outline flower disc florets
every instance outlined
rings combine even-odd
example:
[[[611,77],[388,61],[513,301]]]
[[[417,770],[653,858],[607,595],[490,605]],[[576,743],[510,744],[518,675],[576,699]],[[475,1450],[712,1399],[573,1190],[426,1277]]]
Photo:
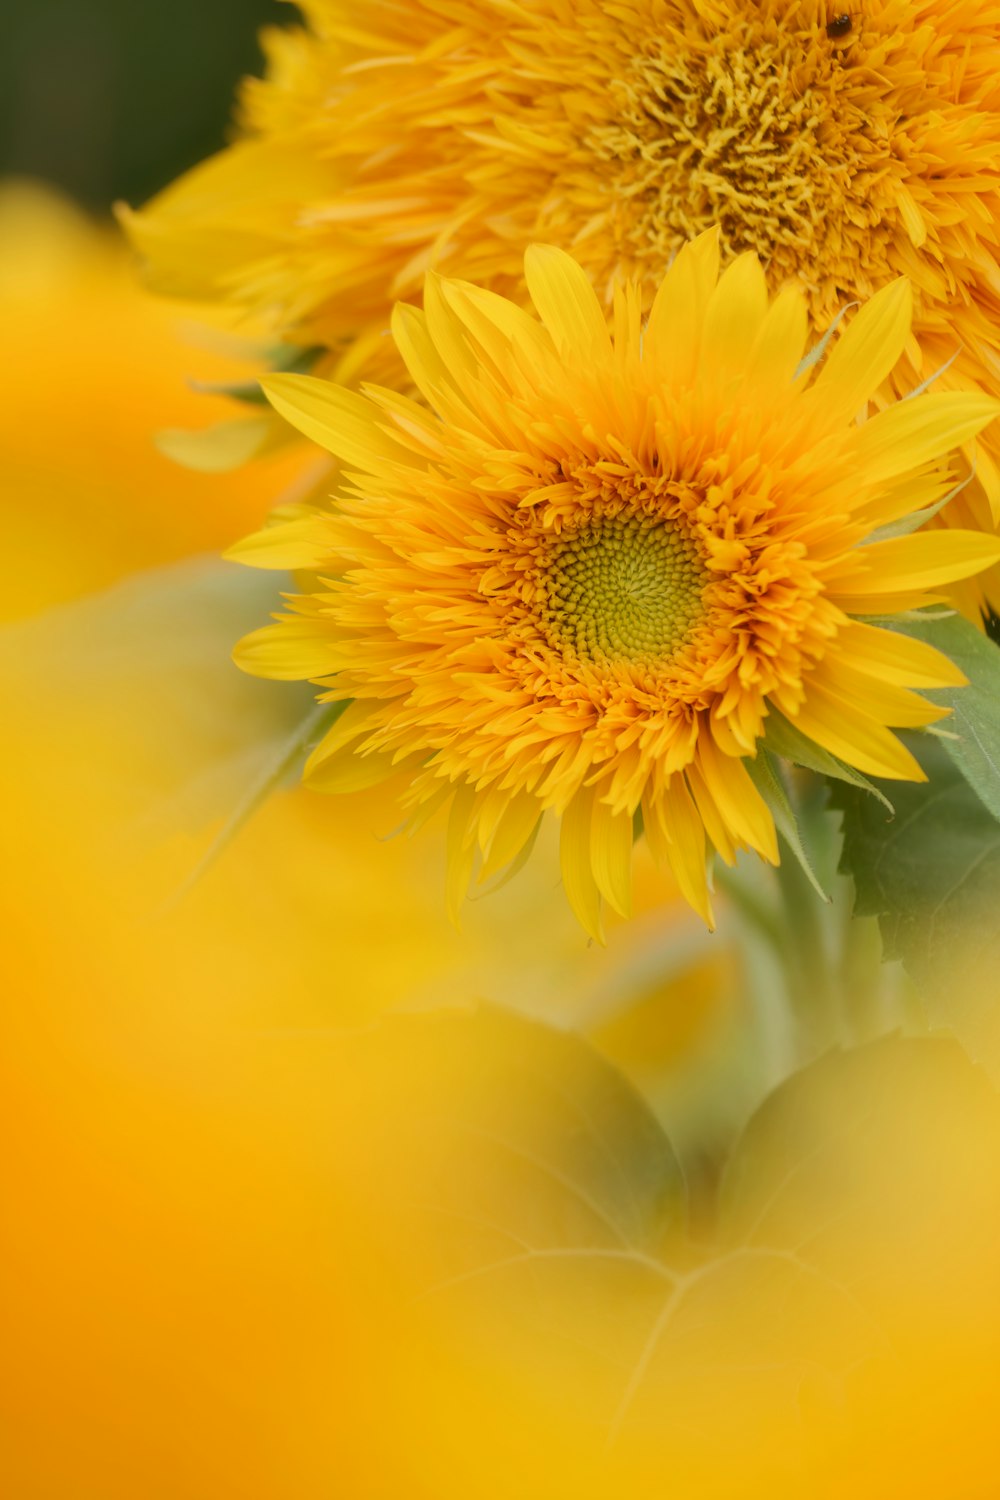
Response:
[[[548,644],[556,650],[597,666],[625,663],[653,671],[674,659],[702,617],[707,571],[691,529],[665,508],[656,507],[652,515],[630,510],[613,516],[595,515],[554,542],[542,542],[532,583],[535,592],[533,601]]]
[[[808,326],[804,298],[792,288],[769,304],[761,263],[747,253],[719,279],[719,236],[711,231],[683,251],[665,278],[644,326],[637,288],[619,291],[613,339],[586,273],[563,252],[538,246],[526,258],[526,277],[541,323],[509,302],[464,283],[428,279],[424,310],[397,308],[395,340],[426,405],[373,386],[362,396],[304,376],[273,376],[266,388],[277,409],[343,460],[345,481],[329,510],[272,527],[235,551],[248,562],[311,567],[325,579],[316,592],[292,600],[294,612],[242,642],[237,658],[250,672],[317,680],[330,701],[352,700],[310,761],[313,784],[335,791],[397,774],[414,816],[449,801],[453,896],[463,893],[478,854],[487,875],[517,858],[547,810],[562,816],[563,878],[571,901],[590,931],[599,931],[601,898],[626,911],[634,817],[640,810],[651,847],[707,919],[706,840],[726,861],[743,845],[777,860],[774,820],[748,768],[775,719],[866,773],[920,779],[920,767],[890,728],[926,725],[942,713],[912,690],[961,680],[949,662],[925,645],[855,618],[913,608],[1000,556],[1000,542],[964,531],[879,537],[878,530],[942,498],[953,481],[943,456],[984,427],[998,406],[980,394],[923,394],[857,423],[855,415],[896,364],[910,331],[908,284],[891,284],[858,313],[816,375],[801,367]]]

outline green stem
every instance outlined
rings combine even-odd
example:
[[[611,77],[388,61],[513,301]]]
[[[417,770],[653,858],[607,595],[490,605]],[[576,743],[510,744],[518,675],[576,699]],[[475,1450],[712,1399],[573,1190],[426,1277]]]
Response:
[[[786,857],[777,868],[777,885],[782,899],[784,943],[782,955],[788,976],[790,999],[798,1020],[803,1048],[808,1056],[846,1040],[840,989],[835,973],[839,956],[831,952],[830,908],[823,906],[797,862]]]

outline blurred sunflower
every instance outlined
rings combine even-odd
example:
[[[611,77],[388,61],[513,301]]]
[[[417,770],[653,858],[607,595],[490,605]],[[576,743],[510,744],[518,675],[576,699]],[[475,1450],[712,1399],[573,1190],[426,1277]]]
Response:
[[[222,333],[202,333],[198,355],[179,336],[179,312],[136,287],[127,246],[105,225],[90,220],[69,201],[40,184],[17,180],[0,183],[0,309],[6,346],[0,406],[0,511],[8,555],[19,564],[8,569],[0,609],[0,620],[13,619],[107,586],[131,571],[203,550],[219,549],[262,520],[272,499],[297,476],[299,457],[277,455],[236,476],[189,473],[183,477],[153,442],[159,427],[202,422],[213,404],[184,379],[195,361],[211,380],[248,380],[260,367],[220,346]],[[58,410],[60,441],[53,442],[52,419]],[[241,409],[213,403],[229,417]]]
[[[705,836],[727,863],[741,846],[778,860],[774,820],[748,769],[770,714],[864,773],[922,780],[921,769],[890,728],[927,725],[943,712],[911,690],[963,680],[947,660],[921,643],[851,617],[899,612],[930,602],[933,590],[1000,559],[1000,541],[970,532],[880,537],[878,529],[936,503],[953,481],[939,460],[990,422],[1000,404],[978,393],[919,394],[858,424],[854,417],[894,368],[910,335],[910,284],[891,282],[856,315],[815,378],[801,368],[809,323],[804,294],[790,287],[769,304],[762,263],[748,251],[719,278],[720,236],[711,230],[681,252],[662,282],[644,330],[636,287],[616,294],[613,340],[589,277],[564,251],[534,246],[525,259],[526,282],[542,323],[495,293],[429,275],[423,309],[396,307],[394,337],[411,377],[431,408],[376,386],[362,396],[306,376],[274,375],[265,384],[277,410],[342,461],[347,472],[336,506],[252,537],[231,555],[257,566],[285,566],[290,547],[327,581],[237,648],[237,661],[254,675],[318,681],[328,702],[352,700],[311,757],[306,774],[318,789],[345,790],[403,775],[402,801],[417,821],[449,802],[449,899],[457,907],[480,854],[484,879],[524,857],[545,810],[561,815],[562,874],[570,901],[587,930],[599,935],[601,899],[628,913],[634,821],[640,810],[650,848],[709,923]]]

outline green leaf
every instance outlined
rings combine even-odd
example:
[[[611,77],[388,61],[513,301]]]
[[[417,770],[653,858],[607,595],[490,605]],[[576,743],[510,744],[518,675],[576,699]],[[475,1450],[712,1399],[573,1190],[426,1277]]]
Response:
[[[833,1051],[788,1079],[764,1102],[748,1124],[727,1165],[720,1192],[719,1246],[790,1252],[814,1271],[849,1288],[896,1351],[925,1344],[927,1316],[946,1329],[973,1285],[996,1282],[988,1266],[1000,1202],[1000,1095],[953,1039],[891,1035],[857,1049]]]
[[[234,382],[211,382],[194,379],[189,382],[192,388],[200,393],[225,396],[248,405],[265,407],[269,404],[257,377]],[[297,346],[280,345],[264,352],[264,361],[268,372],[281,371],[296,373],[310,373],[322,351],[319,347],[301,348]]]
[[[680,1472],[686,1494],[771,1494],[762,1468],[778,1450],[789,1471],[812,1450],[802,1428],[803,1400],[826,1402],[831,1434],[869,1409],[857,1373],[871,1370],[876,1384],[908,1373],[898,1359],[941,1357],[936,1336],[964,1313],[970,1290],[994,1286],[993,1229],[1000,1206],[1000,1103],[987,1081],[952,1042],[892,1037],[855,1052],[836,1052],[791,1078],[771,1095],[747,1126],[723,1179],[717,1225],[696,1244],[684,1236],[683,1186],[670,1145],[647,1110],[603,1058],[574,1038],[496,1010],[395,1018],[346,1046],[330,1096],[356,1172],[366,1256],[386,1254],[446,1351],[454,1386],[434,1401],[460,1401],[464,1421],[483,1424],[471,1446],[492,1452],[496,1431],[504,1433],[497,1463],[530,1459],[531,1438],[513,1459],[523,1433],[559,1431],[584,1472],[607,1463],[601,1494],[667,1494]],[[408,1368],[430,1368],[422,1345],[408,1351]],[[398,1324],[389,1317],[387,1339],[398,1350]],[[520,1493],[504,1468],[503,1493]]]
[[[1000,1071],[1000,1006],[997,1002],[997,975],[1000,969],[1000,828],[968,784],[953,757],[953,746],[924,736],[911,736],[908,742],[930,778],[927,784],[893,784],[895,818],[859,790],[839,785],[831,798],[843,814],[844,845],[841,869],[855,878],[857,914],[878,916],[887,959],[900,958],[919,988],[932,1024],[952,1029],[976,1059]]]
[[[892,805],[883,791],[857,771],[806,737],[788,719],[772,706],[765,722],[765,733],[760,742],[761,747],[794,764],[862,789],[879,800],[891,813]]]
[[[899,625],[888,619],[880,623],[933,645],[958,666],[968,678],[967,686],[926,691],[926,697],[953,709],[943,726],[957,737],[943,740],[950,758],[995,818],[1000,819],[1000,648],[960,614],[952,614],[945,618],[917,614]]]
[[[777,1369],[766,1402],[781,1423],[792,1417],[803,1365],[829,1359],[837,1371],[848,1369],[874,1347],[869,1318],[832,1279],[801,1272],[786,1254],[692,1244],[686,1237],[685,1186],[670,1144],[648,1109],[605,1059],[577,1038],[492,1008],[395,1018],[350,1046],[332,1093],[349,1118],[338,1127],[364,1152],[363,1192],[375,1217],[385,1212],[384,1243],[395,1248],[401,1271],[432,1316],[472,1348],[487,1351],[490,1366],[522,1371],[557,1414],[568,1399],[579,1416],[589,1453],[650,1441],[661,1463],[673,1463],[669,1438],[688,1445],[690,1429],[717,1405],[718,1381],[724,1379],[737,1404],[760,1387],[756,1365]],[[816,1349],[816,1321],[830,1302],[836,1311],[831,1345]],[[696,1441],[688,1453],[698,1463],[703,1445]]]
[[[749,758],[744,762],[751,777],[772,813],[778,831],[796,859],[810,884],[822,900],[829,903],[831,899],[816,876],[814,865],[804,846],[801,832],[782,777],[780,764],[762,747],[755,758]]]
[[[407,1163],[400,1182],[420,1240],[419,1222],[459,1208],[466,1195],[491,1182],[496,1187],[517,1183],[517,1192],[494,1203],[487,1239],[506,1254],[518,1244],[517,1263],[562,1250],[591,1256],[596,1266],[620,1255],[638,1260],[659,1252],[671,1232],[684,1227],[685,1183],[672,1147],[649,1108],[619,1073],[583,1038],[503,1009],[482,1005],[466,1011],[441,1011],[393,1017],[351,1047],[349,1090],[364,1113],[369,1107],[375,1073],[407,1124],[408,1140],[390,1142],[391,1160],[382,1163],[393,1179]],[[506,1269],[481,1262],[482,1239],[476,1236],[474,1252],[449,1237],[438,1273],[478,1279]],[[411,1192],[417,1168],[434,1173],[434,1203],[422,1192]],[[428,1250],[435,1260],[443,1247],[433,1229]]]

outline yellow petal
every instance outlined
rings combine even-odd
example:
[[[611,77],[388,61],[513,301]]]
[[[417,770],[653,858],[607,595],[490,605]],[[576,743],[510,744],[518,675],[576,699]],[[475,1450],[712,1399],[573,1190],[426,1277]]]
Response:
[[[771,305],[758,331],[754,346],[748,358],[746,382],[751,388],[780,390],[791,384],[802,358],[808,332],[808,315],[805,299],[798,286],[788,286],[780,292]]]
[[[502,369],[513,348],[527,355],[532,362],[551,364],[554,351],[551,342],[538,322],[522,309],[502,296],[463,281],[442,278],[440,285],[443,296],[476,344]]]
[[[430,334],[425,315],[422,311],[408,304],[398,302],[393,310],[391,327],[396,346],[417,388],[435,411],[443,416],[468,415],[468,411],[443,359]]]
[[[601,944],[605,941],[602,927],[600,894],[591,865],[591,820],[595,797],[593,787],[586,787],[577,792],[562,815],[560,837],[560,861],[564,888],[571,908],[587,932]]]
[[[911,192],[902,182],[896,185],[896,203],[904,226],[912,244],[918,248],[926,242],[928,232],[926,222]]]
[[[211,300],[231,294],[234,274],[260,261],[275,250],[275,225],[286,217],[292,204],[328,198],[333,187],[330,164],[317,153],[289,150],[284,141],[240,141],[190,170],[138,212],[118,204],[116,215],[146,265],[146,278],[158,292],[199,300]]]
[[[429,335],[453,381],[464,388],[479,378],[481,367],[461,319],[452,308],[443,285],[443,278],[432,271],[427,273],[424,286],[424,314]]]
[[[932,589],[952,581],[970,576],[1000,561],[1000,538],[975,532],[939,528],[872,544],[856,549],[844,569],[830,579],[829,596],[835,601],[843,594],[862,596],[868,593],[888,594],[894,591]]]
[[[223,554],[226,559],[254,567],[284,571],[300,569],[335,569],[330,542],[324,538],[317,517],[308,514],[297,516],[293,519],[266,526],[235,543]]]
[[[901,474],[921,467],[961,446],[982,431],[1000,412],[1000,402],[978,392],[954,391],[928,394],[900,401],[866,421],[852,434],[851,449],[867,483],[883,483]]]
[[[691,378],[696,367],[704,309],[717,281],[720,255],[718,229],[713,227],[683,247],[663,278],[651,308],[646,333],[646,358],[654,363],[658,376],[668,383]]]
[[[726,755],[719,750],[710,732],[700,735],[698,746],[698,764],[708,790],[722,818],[735,839],[748,845],[773,864],[778,864],[777,836],[772,815],[745,768],[740,758]]]
[[[973,464],[976,480],[985,493],[990,510],[992,521],[995,526],[1000,526],[1000,470],[984,443],[976,443],[971,460]]]
[[[322,768],[324,764],[367,733],[375,711],[372,705],[361,702],[352,702],[339,716],[310,754],[304,768],[304,777],[308,780]]]
[[[261,628],[243,637],[233,650],[233,661],[247,674],[275,680],[299,680],[321,677],[330,671],[330,654],[333,637],[332,627],[313,618],[281,617],[278,623]]]
[[[489,840],[481,874],[483,880],[489,879],[516,858],[532,836],[541,814],[540,803],[531,793],[517,795],[504,794],[505,808],[496,827]]]
[[[830,591],[829,598],[847,616],[890,616],[904,611],[917,610],[930,605],[952,607],[946,596],[921,590],[913,590],[900,592],[846,593]]]
[[[685,774],[699,817],[708,838],[721,859],[728,865],[733,866],[736,858],[736,848],[732,834],[724,821],[697,765],[693,763],[687,767]]]
[[[919,764],[891,730],[863,715],[849,702],[828,690],[817,681],[810,680],[804,702],[795,713],[783,707],[787,716],[801,732],[820,746],[863,773],[895,780],[925,781],[926,777]]]
[[[811,388],[811,398],[835,417],[854,417],[894,367],[901,355],[910,332],[912,305],[911,283],[905,278],[900,278],[878,291],[854,316],[828,356]]]
[[[524,263],[525,277],[531,299],[562,357],[575,361],[590,361],[597,357],[610,357],[612,346],[605,313],[586,274],[572,257],[554,246],[535,244],[527,249]]]
[[[326,794],[346,794],[358,792],[380,784],[405,768],[405,764],[395,762],[390,752],[357,753],[353,748],[348,748],[326,758],[316,770],[304,773],[304,779],[311,789]]]
[[[897,728],[919,728],[945,717],[950,710],[929,702],[911,689],[892,682],[883,674],[873,675],[849,662],[839,652],[830,654],[816,670],[816,679],[826,687],[876,721]]]
[[[750,351],[762,329],[768,308],[766,279],[759,260],[755,252],[744,252],[728,267],[709,296],[702,335],[700,372],[706,381],[745,370]]]
[[[277,411],[302,433],[344,461],[370,472],[384,460],[408,462],[407,452],[381,429],[378,423],[382,413],[368,398],[317,378],[295,374],[278,373],[263,378],[261,384],[268,398]]]
[[[916,688],[929,688],[964,685],[967,680],[962,671],[937,649],[923,641],[892,631],[854,621],[838,634],[836,648],[839,656],[848,663],[898,685]]]
[[[684,897],[712,931],[715,925],[708,888],[705,843],[705,831],[682,774],[671,777],[662,798],[646,798],[643,804],[644,825],[649,846],[655,862],[671,870]]]
[[[631,915],[633,823],[631,814],[614,812],[606,803],[595,799],[591,819],[590,858],[594,878],[601,893],[622,917]]]

